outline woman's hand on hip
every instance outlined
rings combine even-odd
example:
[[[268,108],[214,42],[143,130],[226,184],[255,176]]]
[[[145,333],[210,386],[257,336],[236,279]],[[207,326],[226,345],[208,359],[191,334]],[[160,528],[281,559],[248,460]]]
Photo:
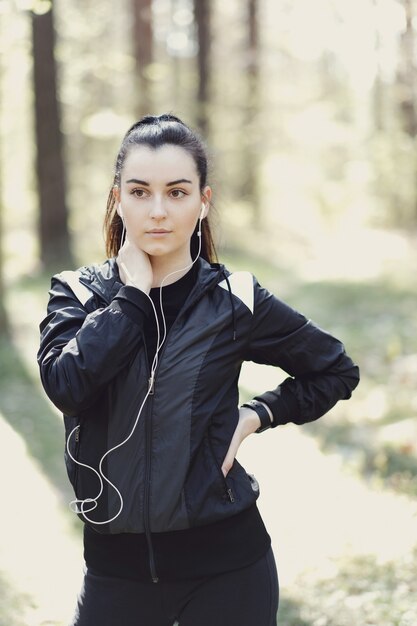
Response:
[[[119,268],[120,278],[125,285],[133,286],[148,294],[151,288],[153,279],[152,268],[149,257],[145,252],[134,245],[126,238],[119,252],[116,260]]]
[[[260,425],[260,420],[256,412],[249,408],[245,407],[240,407],[239,412],[239,420],[235,430],[227,453],[222,465],[222,471],[225,477],[227,475],[231,468],[240,446],[244,439],[258,429]]]

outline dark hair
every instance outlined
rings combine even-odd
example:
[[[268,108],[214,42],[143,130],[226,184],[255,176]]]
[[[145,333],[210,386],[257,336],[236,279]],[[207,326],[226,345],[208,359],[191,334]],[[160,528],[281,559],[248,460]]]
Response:
[[[106,252],[109,257],[116,256],[120,247],[123,229],[122,221],[115,208],[116,201],[112,188],[120,185],[121,175],[125,160],[131,149],[142,144],[156,149],[167,144],[178,146],[186,150],[194,159],[199,177],[200,188],[202,192],[207,183],[208,168],[206,151],[202,139],[179,118],[169,114],[164,114],[159,116],[147,115],[131,126],[124,137],[116,160],[114,180],[108,197],[107,206],[104,222],[104,229],[106,248]],[[209,221],[207,217],[202,221],[201,236],[201,250],[200,255],[209,262],[217,261],[217,257]],[[190,247],[193,258],[197,254],[199,245],[196,227],[191,239]]]

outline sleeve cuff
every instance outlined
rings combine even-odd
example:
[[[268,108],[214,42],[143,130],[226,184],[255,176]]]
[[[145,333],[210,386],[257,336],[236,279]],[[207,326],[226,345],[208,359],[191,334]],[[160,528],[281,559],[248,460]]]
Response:
[[[152,311],[152,306],[147,295],[139,289],[134,286],[122,286],[112,301],[110,305],[113,309],[118,310],[122,312],[137,325],[143,326],[145,319],[151,315]]]
[[[280,386],[275,389],[276,390],[266,392],[255,397],[254,399],[265,403],[271,409],[273,416],[272,428],[292,422],[299,412],[299,406],[296,397],[287,389]]]

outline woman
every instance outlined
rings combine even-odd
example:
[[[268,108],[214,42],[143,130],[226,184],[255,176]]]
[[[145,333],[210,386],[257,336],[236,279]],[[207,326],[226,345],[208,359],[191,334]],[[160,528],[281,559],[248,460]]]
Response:
[[[239,446],[247,435],[290,422],[301,424],[319,418],[339,400],[349,398],[358,381],[358,369],[344,352],[343,345],[261,287],[248,272],[231,273],[214,261],[214,249],[208,218],[212,190],[207,183],[207,158],[200,138],[180,120],[172,115],[145,116],[126,132],[116,162],[114,182],[109,195],[105,224],[108,260],[103,264],[53,276],[47,316],[41,325],[41,344],[38,357],[43,385],[49,397],[64,414],[67,444],[65,461],[76,496],[72,506],[84,523],[85,577],[73,624],[78,626],[115,625],[171,626],[178,619],[180,626],[271,626],[276,623],[278,584],[271,542],[255,503],[260,491],[257,483],[235,459]],[[282,367],[290,376],[274,390],[265,391],[239,409],[237,387],[241,363],[246,360]]]

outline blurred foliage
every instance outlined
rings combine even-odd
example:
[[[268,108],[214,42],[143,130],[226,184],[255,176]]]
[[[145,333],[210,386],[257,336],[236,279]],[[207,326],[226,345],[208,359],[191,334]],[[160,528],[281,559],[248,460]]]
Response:
[[[11,586],[6,575],[0,571],[0,626],[27,626],[25,616],[27,608],[34,605],[33,599],[27,594],[20,593],[14,590]]]
[[[379,564],[374,558],[366,557],[346,559],[342,562],[334,563],[334,576],[319,581],[311,585],[307,577],[298,581],[297,589],[288,603],[284,600],[279,615],[278,623],[288,626],[370,626],[414,626],[417,622],[417,607],[415,601],[417,590],[417,552],[400,562]]]
[[[317,235],[342,228],[347,219],[357,229],[367,225],[416,229],[416,142],[403,128],[401,115],[404,93],[397,75],[400,66],[404,75],[401,40],[405,25],[403,7],[395,0],[342,3],[335,0],[263,2],[259,14],[259,95],[251,117],[245,77],[252,61],[247,43],[246,3],[234,1],[214,5],[212,20],[212,76],[208,110],[210,125],[209,146],[213,156],[212,178],[227,230],[234,230],[237,214],[250,225],[255,208],[245,182],[252,179],[254,162],[259,200],[258,229],[275,227],[310,244]],[[138,99],[130,3],[126,0],[115,7],[111,0],[54,2],[57,36],[56,55],[59,65],[59,99],[62,107],[72,232],[75,240],[75,253],[81,263],[103,257],[101,223],[119,141],[133,119]],[[7,258],[14,257],[13,248],[35,222],[36,190],[34,186],[30,33],[27,9],[45,10],[49,3],[29,0],[1,0],[0,20],[2,39],[2,154]],[[196,108],[197,79],[196,68],[197,37],[190,0],[153,0],[154,57],[146,72],[156,113],[172,110],[192,124],[199,118]],[[36,243],[31,245],[30,263],[37,261]],[[306,28],[314,21],[316,28]]]

